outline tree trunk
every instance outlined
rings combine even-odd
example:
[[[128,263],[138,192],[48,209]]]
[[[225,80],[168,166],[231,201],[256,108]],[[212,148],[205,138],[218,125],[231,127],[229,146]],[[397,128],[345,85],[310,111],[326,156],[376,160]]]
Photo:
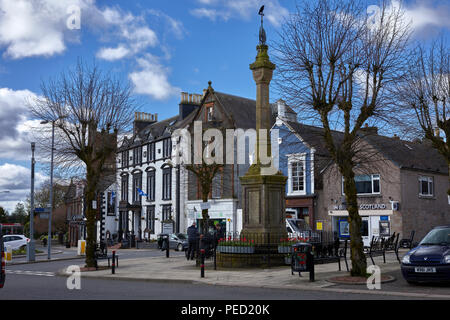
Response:
[[[366,257],[364,253],[364,248],[361,230],[362,220],[359,214],[357,200],[357,194],[356,185],[354,179],[354,174],[352,168],[346,168],[342,170],[344,178],[344,189],[347,205],[347,210],[349,214],[348,220],[349,222],[351,258],[352,267],[351,272],[351,276],[367,276],[367,264]]]
[[[209,218],[208,209],[202,209],[203,228],[202,232],[205,236],[207,234],[209,222]],[[208,201],[208,193],[202,193],[202,197],[203,203],[207,203]]]
[[[89,169],[87,169],[87,174],[86,198],[86,229],[87,233],[86,242],[86,267],[95,267],[95,258],[96,236],[96,225],[95,227],[96,219],[96,210],[92,208],[92,204],[95,199],[95,192],[96,186],[95,175],[91,173]]]

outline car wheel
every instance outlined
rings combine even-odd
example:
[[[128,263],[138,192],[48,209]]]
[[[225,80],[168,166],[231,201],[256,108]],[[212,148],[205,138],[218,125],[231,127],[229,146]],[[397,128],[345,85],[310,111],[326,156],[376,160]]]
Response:
[[[177,249],[177,251],[183,251],[183,245],[182,244],[178,244]]]

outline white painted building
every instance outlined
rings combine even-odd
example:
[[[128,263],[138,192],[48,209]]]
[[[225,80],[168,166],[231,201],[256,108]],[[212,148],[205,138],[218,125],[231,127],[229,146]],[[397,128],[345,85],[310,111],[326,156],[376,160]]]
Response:
[[[162,221],[174,220],[174,232],[186,232],[186,212],[185,207],[187,190],[186,171],[182,166],[175,165],[172,157],[174,149],[171,136],[172,132],[188,123],[193,112],[197,108],[202,95],[189,95],[182,93],[183,99],[180,104],[180,115],[159,122],[156,114],[137,112],[135,116],[133,137],[125,138],[118,150],[118,162],[117,185],[112,187],[116,193],[116,211],[114,219],[115,224],[109,219],[106,223],[110,229],[115,231],[120,242],[127,234],[142,239],[155,239],[158,234],[162,232]]]

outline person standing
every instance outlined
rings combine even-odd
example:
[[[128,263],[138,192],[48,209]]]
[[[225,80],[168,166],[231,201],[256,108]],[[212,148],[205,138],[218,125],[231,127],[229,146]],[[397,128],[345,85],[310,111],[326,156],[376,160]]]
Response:
[[[196,223],[194,221],[193,224],[187,229],[189,248],[188,246],[187,259],[193,260],[195,252],[197,251],[199,233],[196,227]]]
[[[216,227],[215,234],[214,232],[215,247],[217,247],[219,240],[224,239],[225,237],[225,233],[220,223],[217,223],[215,227]]]

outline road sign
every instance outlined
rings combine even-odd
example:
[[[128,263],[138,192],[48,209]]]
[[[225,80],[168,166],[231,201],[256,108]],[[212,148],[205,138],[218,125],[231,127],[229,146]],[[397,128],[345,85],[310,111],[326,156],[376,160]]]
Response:
[[[40,213],[39,216],[40,219],[49,219],[49,213]]]
[[[48,207],[46,208],[36,208],[35,207],[34,212],[38,214],[45,213],[50,213],[50,208]]]

